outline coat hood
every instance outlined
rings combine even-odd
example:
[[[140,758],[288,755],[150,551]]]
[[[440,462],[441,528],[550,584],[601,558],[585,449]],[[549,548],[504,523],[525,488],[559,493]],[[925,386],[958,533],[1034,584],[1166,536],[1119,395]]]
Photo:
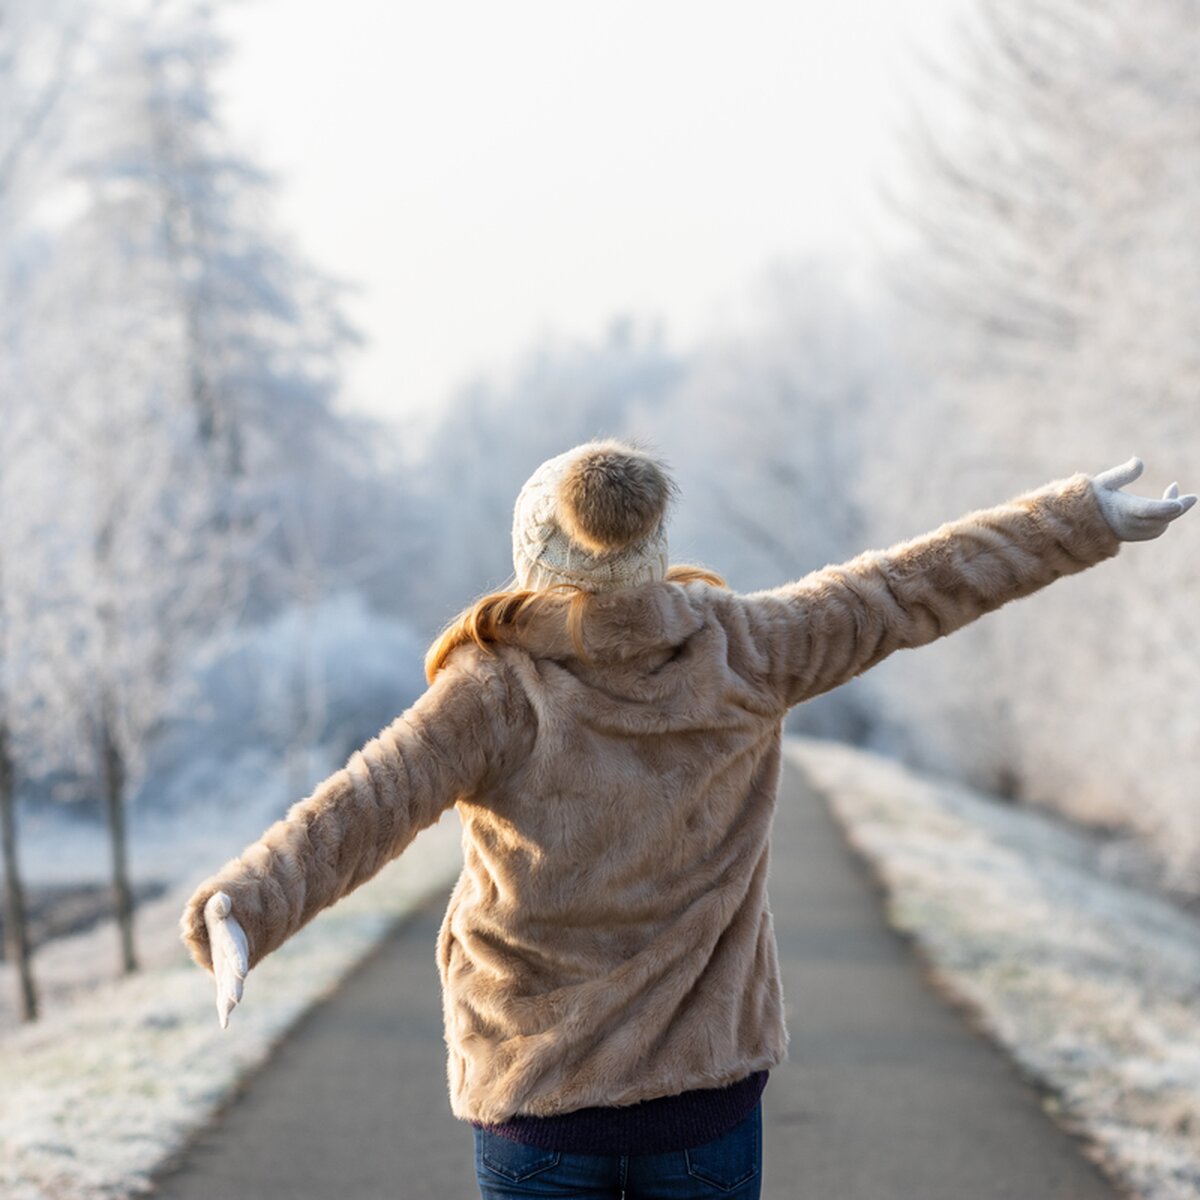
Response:
[[[583,643],[589,655],[599,661],[623,661],[642,658],[677,647],[704,627],[704,606],[696,589],[709,593],[716,589],[704,583],[681,584],[667,581],[656,581],[630,588],[588,594],[584,602]],[[520,647],[536,658],[567,659],[579,657],[567,621],[572,598],[569,594],[548,593],[513,626],[503,627],[497,637],[503,643]]]

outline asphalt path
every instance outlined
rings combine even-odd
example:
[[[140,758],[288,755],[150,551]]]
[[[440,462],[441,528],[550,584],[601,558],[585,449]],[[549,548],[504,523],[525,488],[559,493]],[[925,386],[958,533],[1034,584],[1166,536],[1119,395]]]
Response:
[[[786,768],[773,833],[771,900],[780,951],[790,1035],[790,1060],[773,1072],[764,1097],[764,1197],[768,1200],[1112,1200],[1118,1195],[1082,1153],[1078,1143],[1046,1117],[1038,1090],[930,986],[908,943],[886,925],[870,872],[846,847],[823,802],[790,763]],[[166,1200],[467,1200],[476,1197],[471,1129],[449,1112],[434,945],[445,893],[409,916],[330,998],[300,1021],[279,1048],[160,1180],[154,1195]]]

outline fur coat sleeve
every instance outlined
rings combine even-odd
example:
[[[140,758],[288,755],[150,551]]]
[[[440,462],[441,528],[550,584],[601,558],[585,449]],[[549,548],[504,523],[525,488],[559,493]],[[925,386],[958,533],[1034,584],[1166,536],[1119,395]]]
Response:
[[[1023,493],[996,507],[973,511],[922,536],[893,545],[885,551],[867,551],[840,565],[829,565],[786,585],[744,596],[748,632],[775,693],[787,707],[832,689],[867,670],[898,649],[918,647],[948,634],[1004,604],[1115,555],[1121,543],[1103,516],[1088,475],[1082,472]]]
[[[419,700],[376,736],[252,844],[194,890],[181,919],[181,935],[196,962],[212,971],[211,955],[203,912],[206,901],[219,890],[231,897],[233,914],[247,933],[251,968],[321,911],[372,877],[460,797],[484,785],[493,770],[507,768],[534,724],[520,709],[521,692],[509,686],[501,659],[456,653]]]

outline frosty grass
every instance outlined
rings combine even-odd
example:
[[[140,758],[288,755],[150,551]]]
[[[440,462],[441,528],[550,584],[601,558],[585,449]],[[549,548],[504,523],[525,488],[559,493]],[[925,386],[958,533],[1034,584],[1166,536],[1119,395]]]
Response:
[[[1052,1091],[1046,1108],[1087,1140],[1091,1152],[1119,1183],[1144,1200],[1195,1200],[1200,1194],[1200,923],[1168,902],[1104,877],[1089,839],[1038,813],[1009,806],[950,781],[919,776],[888,759],[824,739],[789,738],[788,756],[828,800],[852,844],[870,861],[887,892],[888,920],[919,943],[940,986],[974,1012],[979,1022],[1029,1074]]]
[[[378,943],[396,919],[453,878],[461,863],[459,821],[450,814],[367,884],[322,914],[261,964],[248,979],[243,1003],[233,1011],[227,1031],[219,1028],[211,978],[192,963],[178,938],[177,921],[195,880],[137,913],[137,928],[144,969],[135,976],[85,986],[66,977],[66,969],[103,979],[117,962],[116,938],[111,924],[52,944],[34,958],[48,998],[45,1016],[33,1026],[3,1032],[0,1045],[0,1194],[8,1200],[106,1200],[147,1194],[152,1172],[204,1124],[247,1072],[265,1060],[284,1032]],[[53,963],[62,963],[64,975],[55,983]]]

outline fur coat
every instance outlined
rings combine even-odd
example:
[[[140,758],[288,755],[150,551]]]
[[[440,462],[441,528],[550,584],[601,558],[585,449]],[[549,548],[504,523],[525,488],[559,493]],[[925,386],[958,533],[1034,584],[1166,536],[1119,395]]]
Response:
[[[202,908],[215,890],[228,892],[255,965],[319,912],[378,872],[452,804],[462,817],[464,861],[437,939],[451,1104],[457,1117],[485,1122],[637,1101],[731,1082],[785,1058],[787,1035],[767,887],[770,826],[781,764],[782,719],[790,707],[859,675],[894,651],[927,643],[1004,604],[1116,554],[1120,543],[1103,517],[1086,475],[1080,472],[882,551],[870,551],[770,590],[742,595],[702,583],[656,582],[590,597],[583,630],[591,661],[576,656],[557,596],[486,651],[471,642],[457,648],[424,694],[252,845],[197,888],[182,918],[182,935],[197,963],[212,968]]]

